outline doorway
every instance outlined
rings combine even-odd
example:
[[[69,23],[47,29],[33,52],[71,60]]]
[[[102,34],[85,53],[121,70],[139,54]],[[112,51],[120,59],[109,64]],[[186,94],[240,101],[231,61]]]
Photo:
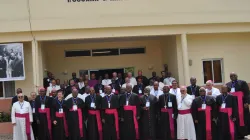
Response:
[[[113,72],[120,73],[121,73],[123,77],[124,73],[124,68],[119,68],[121,69],[107,69],[93,70],[89,70],[89,76],[94,73],[95,74],[97,79],[99,79],[99,78],[101,75],[104,79],[104,76],[107,72],[108,74],[110,79],[111,77],[112,79],[112,74]]]

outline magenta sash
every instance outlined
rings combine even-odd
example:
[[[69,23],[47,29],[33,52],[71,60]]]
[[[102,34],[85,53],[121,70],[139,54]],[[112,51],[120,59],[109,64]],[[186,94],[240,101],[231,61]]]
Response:
[[[231,93],[232,95],[237,97],[238,103],[238,108],[239,112],[238,110],[239,120],[239,125],[241,126],[245,126],[244,121],[244,116],[243,101],[243,95],[244,95],[242,91],[236,91],[238,92],[233,92]]]
[[[20,118],[25,118],[25,123],[26,133],[28,140],[31,140],[31,131],[30,126],[31,128],[30,122],[29,113],[22,114],[16,113],[15,112],[15,117]]]
[[[50,108],[46,108],[42,110],[40,107],[38,110],[39,113],[45,113],[47,118],[47,123],[50,137],[50,140],[52,140],[52,131],[51,130],[52,124],[50,116]]]
[[[136,139],[139,139],[139,132],[138,127],[138,123],[136,115],[137,115],[136,106],[125,105],[124,107],[125,108],[123,109],[128,111],[129,110],[133,112],[134,128],[135,126],[136,135]]]
[[[68,110],[70,111],[74,111],[72,112],[77,111],[78,112],[78,116],[79,126],[80,136],[82,139],[83,135],[83,129],[82,120],[83,122],[82,114],[82,110],[78,108],[77,110],[73,110],[73,106],[72,109]]]
[[[99,135],[99,139],[102,140],[103,139],[102,130],[102,124],[100,115],[100,111],[98,110],[89,110],[88,113],[92,115],[96,115],[97,124]]]
[[[188,110],[178,110],[178,114],[185,115],[186,114],[190,114],[191,113],[191,109],[186,109]]]
[[[229,124],[229,128],[230,132],[231,140],[234,140],[234,123],[231,119],[230,117],[232,114],[232,108],[221,108],[221,106],[219,111],[225,113],[229,114],[228,115]]]
[[[175,133],[174,124],[174,120],[172,116],[173,112],[173,108],[161,108],[161,112],[168,112],[169,118],[170,128],[171,134],[171,138],[174,139],[175,139]]]
[[[211,106],[206,106],[206,109],[198,108],[198,111],[205,111],[206,121],[206,140],[212,140],[212,136],[211,125],[211,110],[212,110]]]
[[[115,118],[115,125],[117,137],[118,140],[120,139],[119,134],[119,126],[118,113],[116,109],[105,109],[105,113],[108,114],[113,114]]]
[[[68,128],[66,119],[65,114],[66,113],[62,113],[56,112],[56,117],[61,118],[63,118],[64,124],[65,135],[68,137],[69,136],[68,133]]]

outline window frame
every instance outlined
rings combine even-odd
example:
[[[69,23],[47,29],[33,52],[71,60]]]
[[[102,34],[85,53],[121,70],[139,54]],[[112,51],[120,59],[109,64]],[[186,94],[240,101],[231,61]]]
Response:
[[[12,99],[14,97],[6,97],[5,92],[5,84],[3,84],[7,81],[2,81],[3,91],[3,97],[0,97],[0,101],[2,99]],[[15,82],[15,81],[14,80],[14,82]]]
[[[209,58],[205,59],[202,59],[202,77],[204,82],[204,76],[205,76],[204,72],[204,68],[203,63],[205,61],[210,61],[212,66],[212,77],[213,79],[210,80],[213,80],[213,82],[214,82],[214,70],[214,66],[213,61],[218,61],[219,59],[221,66],[221,76],[222,82],[218,83],[214,83],[212,84],[217,85],[223,85],[224,81],[225,81],[224,78],[224,65],[223,58]],[[205,81],[203,84],[206,85]]]

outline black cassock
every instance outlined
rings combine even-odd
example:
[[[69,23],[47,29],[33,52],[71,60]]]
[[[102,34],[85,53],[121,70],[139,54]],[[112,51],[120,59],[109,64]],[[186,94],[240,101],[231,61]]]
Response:
[[[51,113],[52,113],[50,107],[51,109],[52,104],[53,98],[52,98],[48,96],[40,97],[42,96],[37,96],[35,100],[35,108],[36,120],[39,120],[40,122],[40,124],[38,124],[38,139],[41,140],[50,140],[52,137],[52,130]],[[45,106],[45,108],[43,109],[41,108],[42,106],[43,103]]]
[[[161,140],[175,140],[177,137],[177,128],[176,119],[178,115],[178,111],[177,106],[176,96],[172,94],[168,93],[164,93],[163,95],[160,95],[158,104],[159,102],[160,122],[161,126],[160,130],[160,134]],[[171,128],[172,126],[172,130],[171,132]],[[172,108],[171,106],[172,104]]]
[[[236,121],[237,126],[237,130],[238,136],[246,136],[248,133],[247,129],[247,125],[249,124],[249,128],[250,130],[250,125],[249,110],[248,108],[244,108],[244,104],[249,102],[249,88],[247,83],[245,82],[247,81],[240,80],[235,81],[237,82],[232,82],[232,81],[227,83],[227,85],[230,89],[234,87],[235,88],[235,92],[240,91],[244,92],[243,93],[242,103],[241,105],[243,109],[244,118],[243,122],[244,120],[244,125],[242,126],[240,126],[239,119]],[[238,101],[237,102],[238,104]]]
[[[53,140],[65,140],[67,138],[68,132],[67,126],[64,126],[67,124],[66,117],[66,105],[65,100],[60,101],[56,99],[53,100],[51,111],[52,109],[52,116],[51,114],[52,118],[52,122],[53,123],[53,121],[57,121],[57,124],[52,124],[53,126],[52,127],[53,136]]]
[[[194,86],[191,85],[187,87],[187,93],[190,95],[195,95],[195,97],[201,96],[199,94],[199,91],[200,87],[196,85]]]
[[[35,140],[37,139],[38,135],[38,130],[37,123],[35,119],[36,119],[36,116],[34,112],[33,113],[33,109],[35,109],[35,99],[34,101],[32,100],[28,102],[30,103],[32,110],[33,114],[33,118],[34,120],[32,124],[32,128]]]
[[[113,90],[116,90],[114,92],[115,94],[119,94],[120,90],[120,88],[119,84],[115,82],[115,83],[110,84],[110,85],[112,89],[112,92],[113,94]]]
[[[120,115],[124,120],[123,124],[122,122],[121,125],[121,140],[134,140],[138,139],[139,132],[138,128],[135,128],[136,121],[138,123],[137,117],[140,117],[140,102],[139,97],[137,94],[133,93],[129,94],[127,93],[120,96]],[[127,110],[125,109],[130,107],[135,108],[136,114],[131,110]],[[128,106],[126,103],[128,100]],[[135,117],[137,118],[134,118]]]
[[[87,127],[88,139],[91,140],[99,140],[100,137],[102,137],[102,132],[99,130],[102,130],[102,126],[98,130],[98,125],[97,121],[99,121],[99,124],[103,125],[102,124],[100,114],[101,105],[101,101],[102,97],[98,95],[90,95],[85,98],[85,105],[88,112],[87,115],[88,120],[87,123]],[[92,102],[92,107],[91,105]],[[98,120],[97,118],[98,116]]]
[[[233,96],[228,94],[227,96],[220,95],[216,97],[216,101],[218,112],[217,110],[218,122],[217,120],[218,128],[218,139],[221,140],[230,140],[230,138],[234,136],[234,139],[237,140],[237,135],[236,131],[235,122],[232,122],[232,118],[238,118],[237,113],[238,113],[237,106],[237,101],[236,97]],[[226,110],[231,110],[229,113],[225,111],[221,111],[222,109],[223,99],[225,102],[225,106]],[[231,112],[233,113],[230,113]]]
[[[216,125],[213,119],[217,118],[216,113],[216,103],[214,97],[210,96],[204,96],[202,97],[200,96],[195,99],[194,100],[192,104],[192,112],[193,118],[194,120],[198,120],[198,122],[196,125],[196,134],[197,140],[205,140],[209,137],[213,139],[211,140],[217,140],[216,135],[217,130],[216,129]],[[203,105],[203,109],[201,104],[207,104],[205,106]],[[210,125],[205,124],[207,123],[210,123]]]
[[[133,92],[140,96],[143,95],[145,87],[143,84],[138,84],[133,87]]]
[[[85,140],[86,138],[87,132],[86,134],[86,129],[84,121],[85,117],[84,108],[85,107],[84,102],[82,99],[78,98],[74,98],[72,97],[66,101],[67,114],[66,119],[67,117],[67,121],[69,133],[69,140]],[[73,110],[73,106],[75,105],[77,106],[77,110]]]
[[[140,97],[141,107],[141,117],[139,121],[140,131],[140,140],[155,140],[156,138],[156,123],[157,105],[157,98],[155,96],[151,95],[148,96],[144,95]],[[147,102],[149,102],[149,107],[148,107]],[[146,106],[147,108],[145,108]]]
[[[103,140],[117,140],[119,135],[118,129],[119,129],[118,114],[119,104],[119,100],[118,95],[113,94],[111,95],[107,95],[102,98],[101,106],[102,108],[101,118],[105,120],[105,123],[103,125]],[[116,112],[116,115],[118,116],[115,116],[114,112]],[[110,102],[110,107],[108,103],[108,102]],[[116,127],[118,126],[118,128]]]

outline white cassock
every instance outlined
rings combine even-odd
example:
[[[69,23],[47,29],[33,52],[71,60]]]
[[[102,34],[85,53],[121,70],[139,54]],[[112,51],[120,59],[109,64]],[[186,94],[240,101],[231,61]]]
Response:
[[[29,117],[31,123],[34,121],[33,120],[32,109],[29,102],[25,101],[22,102],[24,103],[20,103],[19,101],[13,104],[11,114],[12,124],[16,123],[16,124],[13,128],[13,140],[27,140],[26,127],[26,119],[23,117],[17,116],[15,115],[20,114],[22,115],[27,114]],[[31,140],[34,140],[33,130],[32,129],[31,124],[28,126],[30,127],[30,136]]]
[[[177,119],[177,139],[181,139],[196,140],[196,136],[194,124],[193,119],[191,113],[185,114],[180,114],[179,112]],[[191,109],[191,106],[193,101],[193,97],[190,95],[186,94],[186,96],[183,100],[181,96],[177,96],[177,100],[178,110],[187,110]]]
[[[169,78],[165,78],[163,82],[164,82],[165,85],[172,86],[172,81],[174,81],[176,79],[172,77],[167,77]]]
[[[53,86],[52,85],[48,87],[47,90],[46,95],[49,96],[49,95],[52,91],[52,90],[56,89],[54,90],[60,90],[61,89],[60,86],[57,85]]]
[[[207,89],[206,90],[206,95],[208,95],[208,93],[212,93],[211,96],[213,96],[215,98],[219,95],[221,94],[219,89],[212,87],[212,89],[211,90]]]
[[[104,95],[106,94],[102,92],[100,95],[102,97],[106,96]]]
[[[158,90],[154,90],[154,88],[150,90],[150,95],[152,95],[156,97],[157,97],[158,100],[159,98],[159,96],[163,94],[163,91],[158,88]]]
[[[165,87],[164,83],[160,82],[159,83],[159,89],[162,90],[163,90],[164,85]]]
[[[176,88],[176,89],[171,88],[169,92],[171,94],[175,95],[176,97],[181,95],[180,88]]]
[[[78,82],[79,89],[82,89],[84,86],[84,82]]]
[[[122,86],[122,88],[126,88],[127,83],[124,83]],[[134,85],[130,83],[130,84],[132,87],[133,89]]]
[[[103,86],[107,86],[111,84],[111,82],[112,84],[111,79],[104,79],[103,78],[102,83]]]
[[[90,95],[85,93],[82,95],[79,93],[78,92],[77,98],[79,98],[83,100],[85,103],[85,99],[87,96],[85,95]],[[72,94],[72,93],[68,95],[65,99],[66,100],[67,100],[73,97]]]
[[[133,77],[130,78],[130,83],[133,85],[137,85],[137,82],[135,78]]]

